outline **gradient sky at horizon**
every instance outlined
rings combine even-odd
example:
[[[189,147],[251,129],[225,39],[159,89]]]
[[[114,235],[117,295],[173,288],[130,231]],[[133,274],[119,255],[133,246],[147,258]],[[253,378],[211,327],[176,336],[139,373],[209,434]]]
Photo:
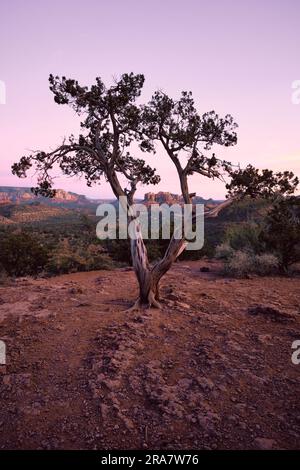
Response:
[[[78,130],[79,119],[72,110],[55,104],[48,88],[48,77],[50,73],[77,78],[81,84],[91,84],[96,76],[101,76],[108,84],[114,77],[126,72],[144,73],[146,79],[143,98],[146,102],[158,87],[174,97],[179,96],[180,90],[192,90],[200,113],[214,109],[221,114],[231,113],[239,125],[237,146],[228,149],[215,147],[216,155],[244,166],[250,162],[262,169],[266,167],[276,170],[289,169],[300,175],[300,105],[292,105],[292,82],[300,79],[300,0],[242,0],[186,0],[142,1],[132,0],[40,1],[2,0],[0,7],[0,79],[6,83],[6,105],[0,105],[0,186],[34,186],[34,178],[20,179],[11,175],[10,165],[32,149],[50,149],[59,144],[64,136]],[[149,190],[179,192],[179,184],[175,169],[160,149],[155,156],[147,157],[147,161],[155,166],[163,180],[157,187],[140,187],[138,196]],[[56,187],[96,197],[112,197],[112,192],[106,183],[87,189],[84,180],[61,178],[56,180]],[[189,188],[200,196],[222,198],[225,194],[224,184],[194,175]]]

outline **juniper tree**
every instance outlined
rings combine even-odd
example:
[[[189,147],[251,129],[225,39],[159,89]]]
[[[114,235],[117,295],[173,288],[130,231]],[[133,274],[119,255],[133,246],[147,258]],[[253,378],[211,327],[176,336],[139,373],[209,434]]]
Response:
[[[12,168],[13,173],[21,177],[26,177],[28,170],[34,167],[38,177],[38,185],[33,189],[35,193],[50,197],[54,196],[52,171],[58,167],[64,175],[85,177],[88,187],[104,179],[109,183],[114,194],[124,205],[125,196],[127,201],[125,209],[129,216],[128,220],[134,222],[135,236],[131,238],[131,252],[133,265],[139,285],[139,297],[135,305],[148,305],[159,306],[159,282],[188,244],[188,240],[183,236],[178,239],[173,235],[164,257],[156,263],[150,265],[138,220],[131,210],[138,184],[157,184],[161,180],[155,169],[148,165],[142,156],[155,151],[160,144],[171,163],[175,165],[177,171],[183,198],[186,204],[191,203],[193,195],[189,192],[188,181],[191,175],[198,174],[206,178],[225,180],[226,174],[229,179],[227,184],[228,196],[225,201],[215,207],[204,212],[204,217],[216,217],[222,209],[241,197],[274,197],[277,193],[292,194],[299,181],[291,172],[273,173],[270,169],[260,172],[250,165],[245,170],[233,167],[231,163],[218,158],[212,150],[213,146],[228,146],[235,145],[237,141],[236,129],[237,125],[230,114],[223,118],[213,111],[201,115],[197,112],[191,92],[183,92],[178,100],[173,100],[161,91],[155,92],[148,105],[138,105],[136,100],[140,97],[144,81],[144,75],[125,74],[110,87],[106,87],[101,78],[97,77],[94,85],[90,87],[81,86],[76,80],[50,75],[49,80],[56,104],[71,106],[81,118],[81,132],[76,138],[73,134],[52,151],[38,151],[23,157]],[[141,155],[136,156],[137,151],[132,152],[132,143],[137,144]]]
[[[271,250],[276,254],[279,260],[279,267],[282,272],[287,272],[291,265],[300,261],[300,197],[291,197],[289,198],[278,198],[267,215],[264,228],[261,234],[261,241]]]

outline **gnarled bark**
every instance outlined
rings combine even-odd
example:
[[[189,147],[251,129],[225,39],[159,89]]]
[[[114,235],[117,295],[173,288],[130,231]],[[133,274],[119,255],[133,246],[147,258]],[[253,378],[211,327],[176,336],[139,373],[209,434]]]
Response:
[[[134,235],[131,239],[131,252],[133,265],[139,286],[139,297],[133,307],[133,308],[137,308],[141,306],[152,306],[160,308],[161,306],[159,302],[159,284],[161,279],[168,271],[179,256],[186,248],[189,242],[183,238],[178,239],[173,235],[163,258],[151,267],[148,259],[147,250],[143,240],[140,223],[136,220],[133,225],[134,229]],[[228,199],[214,208],[205,212],[203,217],[216,217],[220,211],[229,206],[233,201],[232,199]]]
[[[132,201],[123,200],[125,194],[120,184],[117,176],[114,170],[109,169],[108,174],[109,180],[115,194],[122,203],[124,211],[128,214],[131,225],[130,229],[131,231],[130,237],[131,241],[131,253],[133,266],[139,285],[139,297],[132,308],[134,309],[143,306],[160,308],[159,297],[159,284],[161,279],[168,271],[179,256],[185,249],[188,244],[187,240],[183,238],[178,239],[173,235],[163,258],[151,267],[148,259],[147,250],[143,240],[141,226],[138,220],[131,210]],[[185,172],[181,169],[179,161],[176,160],[177,168],[179,172],[181,188],[183,197],[186,204],[190,204],[192,199],[192,194],[189,194],[187,176]],[[231,204],[232,200],[227,200],[216,207],[203,213],[205,217],[216,217],[221,210]]]
[[[159,283],[164,274],[168,271],[176,259],[187,246],[187,242],[183,239],[178,240],[172,237],[167,250],[162,260],[161,260],[152,267],[150,266],[147,253],[147,250],[142,237],[141,228],[139,222],[134,222],[134,237],[131,238],[131,252],[133,265],[139,286],[139,297],[134,306],[134,308],[140,306],[152,306],[160,308],[161,306],[159,302]]]

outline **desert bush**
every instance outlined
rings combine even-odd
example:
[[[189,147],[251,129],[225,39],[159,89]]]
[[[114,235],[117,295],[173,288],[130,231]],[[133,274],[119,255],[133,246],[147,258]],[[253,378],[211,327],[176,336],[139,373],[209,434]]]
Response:
[[[120,263],[114,262],[109,255],[105,250],[100,244],[89,244],[88,246],[81,255],[86,257],[86,266],[88,271],[92,270],[113,269],[121,264]]]
[[[225,260],[226,264],[225,268],[226,272],[232,275],[242,276],[248,273],[254,273],[262,275],[272,274],[277,271],[284,272],[288,271],[290,266],[300,261],[300,201],[299,197],[289,197],[291,198],[279,199],[274,203],[272,207],[264,208],[265,213],[265,217],[261,220],[259,225],[254,222],[245,222],[237,224],[230,224],[224,232],[223,243],[219,244],[216,249],[216,257]],[[245,263],[244,268],[241,264]]]
[[[247,277],[247,276],[252,274],[259,275],[263,276],[273,274],[278,270],[279,262],[278,258],[274,255],[270,253],[266,253],[259,255],[245,251],[240,250],[234,251],[234,249],[229,257],[225,259],[224,267],[224,271],[226,275],[228,275],[239,278]]]
[[[289,266],[300,261],[300,197],[291,197],[293,198],[279,200],[273,207],[266,218],[264,230],[262,231],[261,238],[264,243],[275,253],[279,261],[279,267],[282,272],[288,271]]]
[[[3,270],[10,276],[17,276],[35,275],[41,272],[47,263],[49,258],[49,249],[36,237],[26,232],[8,232],[1,235],[0,266],[1,264]]]
[[[233,251],[232,255],[225,261],[224,268],[224,273],[227,275],[239,278],[245,277],[251,273],[253,273],[254,267],[254,257],[248,253],[240,250],[236,250],[238,251]]]
[[[51,257],[48,263],[47,263],[45,271],[49,274],[53,275],[64,274],[80,271],[86,271],[86,268],[84,260],[74,254],[66,253],[67,254],[55,252]]]
[[[274,254],[270,253],[264,253],[260,255],[256,255],[254,258],[254,271],[256,274],[263,275],[269,275],[274,273],[278,270],[279,264],[279,259]]]
[[[234,252],[233,248],[230,246],[228,242],[224,242],[222,243],[216,247],[215,253],[215,257],[218,259],[229,260],[232,256]]]
[[[116,240],[107,239],[107,240],[102,241],[102,245],[106,250],[109,254],[111,258],[112,259],[117,262],[126,263],[127,265],[131,264],[131,257],[130,244],[128,240],[122,240],[124,239]]]
[[[264,249],[264,244],[260,236],[261,232],[261,227],[254,223],[242,223],[238,224],[232,224],[227,227],[225,234],[224,240],[232,249],[237,250],[247,251],[255,253],[261,253]]]
[[[64,274],[85,271],[108,269],[113,269],[115,265],[109,256],[104,251],[100,244],[90,244],[85,247],[79,247],[71,244],[70,240],[66,239],[62,240],[53,252],[45,268],[47,273],[53,275]]]

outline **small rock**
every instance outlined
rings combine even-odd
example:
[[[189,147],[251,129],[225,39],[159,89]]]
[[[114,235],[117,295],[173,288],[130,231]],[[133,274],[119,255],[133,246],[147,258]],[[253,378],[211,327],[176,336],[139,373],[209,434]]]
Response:
[[[289,314],[278,310],[272,307],[261,305],[253,305],[255,306],[250,306],[247,311],[249,315],[256,316],[261,315],[265,317],[265,318],[275,322],[285,323],[289,321],[294,320],[292,316]]]
[[[181,309],[189,310],[191,308],[190,305],[187,304],[182,302],[176,302],[176,307],[183,308]]]
[[[266,438],[261,437],[263,438],[257,438],[254,440],[254,444],[258,449],[263,450],[271,450],[275,447],[273,446],[277,443],[272,439]]]
[[[204,389],[212,390],[214,388],[214,384],[212,380],[208,378],[204,377],[198,377],[197,380],[198,384]]]

